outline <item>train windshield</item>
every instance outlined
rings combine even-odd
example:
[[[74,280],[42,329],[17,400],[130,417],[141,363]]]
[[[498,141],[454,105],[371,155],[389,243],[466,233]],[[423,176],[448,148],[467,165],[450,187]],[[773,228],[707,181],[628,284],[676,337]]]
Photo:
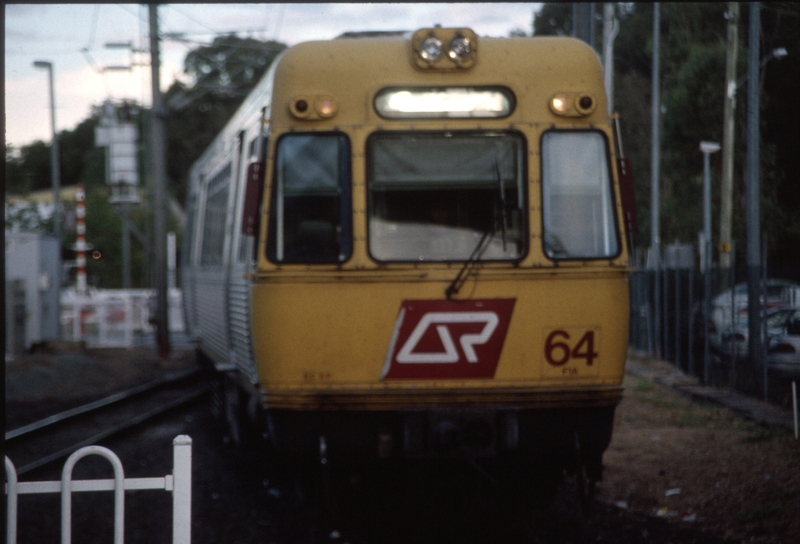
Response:
[[[516,260],[523,257],[526,249],[523,223],[524,189],[524,139],[516,133],[392,133],[373,133],[368,143],[369,249],[371,256],[378,261],[463,261],[469,259],[486,234],[490,238],[478,258],[485,260]]]
[[[547,131],[542,138],[542,166],[543,234],[545,254],[552,259],[592,259],[615,257],[620,250],[615,221],[606,138],[598,131]]]
[[[337,133],[321,134],[289,134],[282,136],[277,145],[275,176],[273,186],[267,254],[273,262],[302,263],[335,263],[347,260],[351,252],[352,242],[350,212],[350,143],[345,135]]]

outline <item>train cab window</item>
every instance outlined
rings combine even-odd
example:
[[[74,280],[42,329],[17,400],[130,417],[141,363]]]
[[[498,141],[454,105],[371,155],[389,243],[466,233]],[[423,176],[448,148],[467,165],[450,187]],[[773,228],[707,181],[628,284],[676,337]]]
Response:
[[[378,261],[462,261],[470,259],[497,260],[517,260],[523,257],[526,250],[523,212],[525,199],[524,166],[524,137],[515,133],[392,133],[373,133],[368,142],[369,254]]]
[[[614,257],[620,252],[619,240],[615,222],[607,143],[602,133],[593,131],[548,131],[543,136],[541,145],[543,220],[543,237],[545,254],[551,259],[594,259]]]
[[[275,174],[271,199],[267,257],[274,262],[297,263],[338,263],[349,259],[352,246],[350,200],[350,144],[345,135],[332,133],[286,134],[277,143]]]

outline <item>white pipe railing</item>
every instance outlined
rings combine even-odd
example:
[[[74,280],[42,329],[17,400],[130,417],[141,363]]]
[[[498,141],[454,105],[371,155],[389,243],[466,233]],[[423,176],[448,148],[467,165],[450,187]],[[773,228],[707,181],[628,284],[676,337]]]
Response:
[[[7,506],[7,544],[17,544],[18,494],[61,493],[61,544],[71,544],[71,494],[75,492],[115,491],[114,543],[122,544],[124,540],[124,491],[161,489],[173,493],[173,544],[191,544],[191,502],[192,440],[188,435],[179,435],[173,441],[173,474],[154,478],[133,478],[125,479],[122,465],[118,457],[112,451],[100,446],[88,446],[75,451],[65,463],[60,481],[19,482],[15,468],[9,457],[5,458]],[[114,479],[71,480],[72,470],[79,460],[90,455],[99,455],[109,460],[114,468]]]

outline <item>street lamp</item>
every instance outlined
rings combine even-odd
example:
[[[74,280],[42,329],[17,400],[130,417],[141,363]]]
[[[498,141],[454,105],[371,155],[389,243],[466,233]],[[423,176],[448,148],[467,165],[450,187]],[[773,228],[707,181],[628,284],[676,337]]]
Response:
[[[55,311],[59,324],[56,330],[56,339],[60,338],[60,302],[62,273],[61,252],[60,201],[60,169],[58,140],[56,130],[53,66],[51,62],[38,60],[33,63],[33,67],[47,69],[49,77],[49,89],[51,120],[51,132],[52,136],[51,147],[51,178],[53,194],[53,233],[56,240],[56,253],[55,257],[57,276],[53,282],[55,290]]]
[[[759,64],[759,70],[763,69],[770,60],[775,59],[780,59],[788,55],[788,51],[784,47],[780,47],[774,49],[762,59]],[[748,78],[748,74],[744,74],[732,87],[729,86],[728,92],[733,96],[738,88],[746,82]]]
[[[47,61],[36,61],[32,64],[37,68],[42,68],[48,70],[49,80],[49,92],[50,102],[52,139],[51,146],[51,178],[53,194],[54,211],[53,214],[53,233],[60,247],[61,240],[60,225],[60,175],[59,152],[58,140],[56,130],[54,89],[53,66],[51,62]]]
[[[731,54],[733,60],[728,61],[727,72],[727,83],[725,101],[725,110],[723,124],[722,173],[721,190],[720,237],[720,268],[730,268],[732,260],[732,209],[734,146],[735,99],[737,90],[748,80],[748,73],[735,82],[735,54]],[[780,47],[774,49],[759,61],[759,70],[763,69],[771,59],[780,59],[788,55],[786,48]],[[738,7],[734,2],[730,5],[735,8],[735,14],[732,33],[735,38],[729,38],[734,41],[736,36],[735,23],[738,18]],[[728,47],[736,47],[732,45]]]
[[[712,253],[711,248],[711,205],[710,172],[710,155],[720,150],[720,143],[703,141],[700,144],[700,150],[703,154],[704,160],[703,193],[703,238],[701,250],[701,266],[704,278],[704,319],[706,330],[704,337],[704,384],[709,382],[709,337],[707,330],[710,314],[711,280]]]
[[[703,236],[704,240],[703,253],[703,270],[708,271],[711,267],[711,203],[710,174],[710,154],[714,153],[720,150],[720,143],[702,141],[700,144],[700,151],[704,154],[703,201]]]

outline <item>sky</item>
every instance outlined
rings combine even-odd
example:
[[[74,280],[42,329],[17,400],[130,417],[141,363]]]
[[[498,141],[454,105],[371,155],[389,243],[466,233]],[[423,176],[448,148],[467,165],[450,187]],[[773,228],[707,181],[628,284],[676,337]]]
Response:
[[[91,115],[93,109],[107,100],[129,99],[148,106],[151,101],[149,53],[136,51],[149,49],[148,7],[140,4],[5,4],[5,68],[6,144],[18,147],[37,140],[50,141],[51,133],[48,70],[34,67],[35,60],[52,62],[54,76],[56,131],[70,130]],[[290,45],[314,39],[331,39],[346,31],[379,30],[414,30],[439,24],[446,27],[470,27],[480,36],[503,37],[516,28],[530,33],[533,14],[541,4],[527,3],[365,3],[353,4],[331,3],[303,4],[166,4],[159,7],[159,29],[164,38],[161,43],[161,88],[164,92],[175,79],[187,80],[182,68],[186,53],[209,42],[218,34],[231,32],[263,40],[276,40]],[[130,48],[107,48],[106,43],[132,43]],[[130,70],[102,70],[109,66],[131,66]]]

